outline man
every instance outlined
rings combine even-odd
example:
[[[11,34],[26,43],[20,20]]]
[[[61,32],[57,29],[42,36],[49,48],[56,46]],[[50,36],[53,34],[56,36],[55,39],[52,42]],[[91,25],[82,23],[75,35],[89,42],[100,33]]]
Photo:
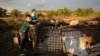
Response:
[[[36,13],[36,9],[33,9],[31,13],[31,17],[32,21],[33,24],[37,22]]]
[[[25,45],[28,41],[28,32],[29,28],[33,26],[33,24],[32,26],[29,22],[31,21],[31,16],[30,15],[26,15],[25,21],[23,23],[20,29],[19,30],[20,42],[21,55],[22,56],[24,55],[25,49],[24,50],[25,46]]]

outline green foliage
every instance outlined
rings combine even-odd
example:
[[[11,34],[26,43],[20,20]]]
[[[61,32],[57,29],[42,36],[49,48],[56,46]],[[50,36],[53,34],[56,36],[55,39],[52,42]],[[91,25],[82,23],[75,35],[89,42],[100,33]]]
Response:
[[[5,16],[6,16],[6,14],[7,10],[0,7],[0,17]]]
[[[52,10],[47,11],[47,14],[50,16],[70,16],[72,11],[69,9],[68,10],[65,6],[65,8],[61,9],[56,10],[58,11]]]
[[[100,16],[100,11],[99,11],[96,13],[99,18]]]
[[[71,12],[73,12],[69,9],[67,9],[66,6],[63,10],[63,15],[66,16],[71,16]]]
[[[91,8],[81,9],[83,8],[78,8],[78,9],[74,11],[75,15],[80,16],[89,16],[94,15],[94,10]]]
[[[58,9],[57,11],[57,15],[60,16],[64,15],[63,14],[63,9]]]
[[[57,16],[57,12],[52,10],[48,10],[50,11],[47,11],[48,16]]]
[[[78,8],[74,13],[78,16],[83,16],[83,10],[80,8]]]
[[[94,12],[95,11],[91,8],[86,8],[85,10],[84,8],[85,16],[93,16]]]
[[[57,16],[73,16],[71,15],[75,16],[79,16],[83,17],[90,16],[96,16],[94,15],[99,16],[100,16],[100,12],[99,11],[97,12],[92,9],[93,8],[88,8],[82,9],[84,8],[79,8],[73,11],[65,7],[65,8],[60,9],[56,10],[55,10],[41,11],[47,13],[48,17]],[[20,11],[17,9],[13,9],[11,12],[11,16],[15,17],[19,17],[21,15],[21,11]],[[7,10],[0,7],[0,16],[5,16],[7,11]],[[29,12],[25,12],[22,16],[22,17],[28,14],[29,14]],[[39,12],[38,15],[40,14]],[[43,16],[43,15],[42,14],[42,16]]]
[[[16,17],[20,16],[20,11],[16,9],[15,9],[11,11],[11,15],[14,17]]]
[[[11,31],[7,31],[3,33],[0,33],[0,36],[1,36],[3,37],[0,37],[0,39],[1,42],[4,43],[9,43],[9,41],[12,41],[12,37],[14,37],[14,33]]]

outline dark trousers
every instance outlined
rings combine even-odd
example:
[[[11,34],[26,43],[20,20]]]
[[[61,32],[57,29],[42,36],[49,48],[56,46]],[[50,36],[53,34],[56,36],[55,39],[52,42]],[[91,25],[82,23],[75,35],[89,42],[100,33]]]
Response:
[[[35,37],[37,37],[36,30],[36,26],[35,25],[32,27],[30,27],[29,31],[28,35],[29,33],[29,38],[30,38],[32,45],[33,50],[34,49],[36,45],[37,38]]]
[[[21,52],[25,47],[25,45],[28,41],[28,33],[23,32],[19,32],[20,42]]]

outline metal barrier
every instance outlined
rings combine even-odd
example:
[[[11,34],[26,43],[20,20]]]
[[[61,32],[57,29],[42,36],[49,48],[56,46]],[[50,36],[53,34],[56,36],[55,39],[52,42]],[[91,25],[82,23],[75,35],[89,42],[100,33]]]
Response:
[[[82,28],[78,27],[80,28],[74,27],[66,27],[68,26],[60,28],[59,27],[47,26],[41,26],[41,25],[37,27],[37,32],[36,30],[37,34],[36,33],[37,37],[36,44],[36,49],[37,49],[36,53],[41,54],[38,56],[64,56],[62,55],[63,53],[63,43],[65,42],[62,42],[62,36],[68,36],[73,35],[71,36],[76,36],[76,38],[79,37],[88,35],[92,35],[94,38],[93,39],[99,42],[100,41],[98,37],[100,36],[100,32],[99,31],[100,29],[96,27],[93,28],[89,27]]]
[[[42,55],[39,56],[43,55],[44,56],[46,55],[47,56],[61,56],[62,47],[62,43],[60,37],[61,33],[60,29],[55,29],[51,26],[39,26],[38,29],[37,44],[36,47],[38,50],[37,54],[38,53]]]

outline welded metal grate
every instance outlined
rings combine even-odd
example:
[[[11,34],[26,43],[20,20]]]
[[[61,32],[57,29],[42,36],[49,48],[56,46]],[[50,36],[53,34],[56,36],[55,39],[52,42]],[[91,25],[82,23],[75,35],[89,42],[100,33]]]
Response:
[[[62,44],[60,37],[60,32],[61,34],[60,29],[53,29],[52,26],[44,27],[46,26],[42,27],[41,27],[38,32],[38,38],[37,36],[38,40],[37,39],[38,43],[38,46],[40,50],[43,50],[39,52],[42,53],[48,54],[47,53],[49,54],[47,55],[51,55],[51,54],[59,56],[61,53],[62,46],[61,42]]]
[[[95,37],[97,33],[98,36],[100,36],[99,32],[100,33],[98,30],[94,29],[88,28],[90,29],[84,28],[78,29],[74,28],[70,28],[70,26],[68,29],[68,27],[60,29],[59,28],[55,28],[51,26],[40,26],[39,28],[38,26],[38,30],[37,43],[38,41],[37,45],[38,51],[37,49],[38,53],[43,53],[40,55],[46,56],[44,55],[50,56],[48,55],[53,56],[55,56],[50,54],[57,54],[57,56],[60,56],[58,55],[62,56],[64,55],[60,55],[62,52],[62,44],[63,44],[61,40],[61,36],[68,36],[73,35],[71,36],[76,36],[76,38],[82,36],[83,36],[89,33],[90,34],[94,36],[92,37]],[[94,31],[96,30],[96,32]]]

